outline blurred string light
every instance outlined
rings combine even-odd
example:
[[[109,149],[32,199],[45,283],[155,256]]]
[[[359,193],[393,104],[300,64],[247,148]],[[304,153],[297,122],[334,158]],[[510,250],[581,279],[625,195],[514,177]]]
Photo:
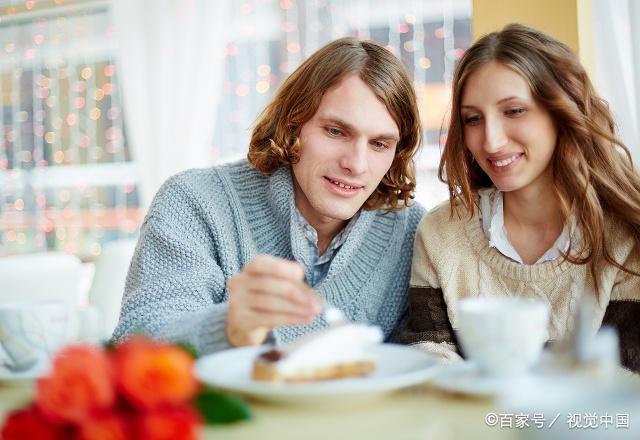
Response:
[[[245,156],[252,125],[283,79],[318,48],[331,40],[345,36],[377,40],[403,61],[412,75],[418,98],[425,135],[425,146],[417,160],[418,184],[416,198],[428,206],[448,196],[434,176],[440,153],[438,145],[445,141],[446,133],[441,133],[441,127],[445,126],[450,95],[450,83],[454,65],[471,43],[470,20],[472,0],[244,0],[234,2],[231,38],[226,49],[225,77],[212,146],[212,157],[218,161],[234,160]],[[244,31],[248,28],[261,30],[250,34]]]
[[[1,71],[0,92],[4,103],[0,133],[0,180],[5,188],[0,191],[0,254],[64,248],[89,258],[99,252],[104,241],[135,232],[139,221],[135,184],[127,183],[115,187],[96,186],[80,179],[65,187],[49,185],[33,177],[43,171],[129,161],[125,140],[116,68],[108,54],[97,61],[89,48],[99,39],[109,42],[112,31],[105,12],[99,17],[87,14],[35,16],[32,22],[23,19],[10,22],[5,18],[39,9],[39,1],[14,2],[0,10],[4,26],[0,30],[0,55],[7,61]],[[440,115],[430,108],[439,108],[443,88],[447,87],[455,60],[461,56],[470,39],[468,24],[456,27],[455,5],[470,4],[469,0],[432,1],[414,0],[234,0],[233,38],[226,46],[226,76],[214,143],[214,158],[225,159],[245,156],[251,124],[284,77],[320,46],[335,38],[350,35],[362,39],[375,38],[402,60],[410,70],[421,101],[428,142],[437,143],[439,134],[433,128]],[[78,6],[60,0],[53,2],[71,12]]]
[[[82,3],[72,4],[64,0],[55,0],[53,9],[50,2],[26,1],[0,7],[0,54],[4,62],[0,68],[0,96],[4,105],[0,108],[0,210],[0,255],[49,250],[64,250],[89,259],[99,254],[105,241],[129,236],[136,232],[140,220],[136,185],[132,183],[101,184],[83,169],[99,170],[96,166],[126,163],[129,159],[124,133],[116,69],[112,61],[111,31],[107,7],[82,9]]]
[[[226,46],[226,74],[213,144],[214,158],[221,160],[231,160],[245,156],[252,124],[284,78],[317,49],[331,40],[345,36],[376,40],[384,45],[404,62],[413,78],[420,99],[423,123],[427,129],[427,143],[437,144],[446,103],[442,101],[450,86],[452,67],[470,43],[470,0],[429,1],[424,0],[243,0],[234,2],[232,39]],[[243,31],[247,26],[262,30],[249,36]],[[435,108],[428,108],[427,101]]]

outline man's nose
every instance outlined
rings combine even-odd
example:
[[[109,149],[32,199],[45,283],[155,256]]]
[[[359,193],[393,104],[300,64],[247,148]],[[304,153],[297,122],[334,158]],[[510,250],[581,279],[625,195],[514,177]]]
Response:
[[[368,145],[368,140],[358,138],[353,141],[345,150],[341,158],[340,164],[342,168],[347,169],[354,175],[358,175],[364,173],[368,167],[367,159]]]
[[[489,153],[494,153],[506,146],[508,138],[502,122],[498,119],[486,119],[485,127],[484,150]]]

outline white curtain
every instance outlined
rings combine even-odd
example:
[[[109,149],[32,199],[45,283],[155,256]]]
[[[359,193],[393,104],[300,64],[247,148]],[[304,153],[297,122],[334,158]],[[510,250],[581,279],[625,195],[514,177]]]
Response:
[[[162,182],[171,175],[188,168],[208,166],[211,161],[211,145],[218,98],[223,77],[225,37],[227,33],[229,2],[206,0],[111,0],[116,42],[116,59],[121,83],[127,135],[133,158],[137,162],[141,178],[140,185],[141,207],[146,208]]]
[[[595,0],[593,5],[596,70],[595,82],[602,95],[609,103],[617,124],[620,136],[632,153],[636,167],[640,165],[640,3],[636,0],[621,0],[617,1],[601,0]]]

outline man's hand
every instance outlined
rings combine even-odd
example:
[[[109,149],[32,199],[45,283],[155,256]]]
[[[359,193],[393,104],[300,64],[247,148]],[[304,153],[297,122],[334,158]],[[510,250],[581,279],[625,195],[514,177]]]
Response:
[[[231,345],[237,346],[258,345],[264,342],[270,330],[276,327],[310,323],[320,313],[320,304],[316,297],[304,291],[304,273],[300,264],[268,255],[260,255],[255,258],[239,273],[230,278],[227,283],[229,294],[229,301],[226,331],[227,338]]]

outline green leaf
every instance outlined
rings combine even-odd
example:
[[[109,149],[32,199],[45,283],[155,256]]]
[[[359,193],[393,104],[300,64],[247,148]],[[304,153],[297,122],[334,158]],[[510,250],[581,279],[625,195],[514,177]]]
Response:
[[[104,341],[102,345],[103,349],[107,352],[110,352],[114,350],[116,346],[116,342],[112,339],[111,339]]]
[[[252,416],[250,409],[246,403],[241,399],[212,390],[206,389],[197,395],[195,401],[196,406],[204,420],[208,424],[225,424],[250,419]]]
[[[185,351],[195,359],[199,358],[199,354],[196,348],[192,345],[186,342],[179,342],[174,345],[176,345]]]

